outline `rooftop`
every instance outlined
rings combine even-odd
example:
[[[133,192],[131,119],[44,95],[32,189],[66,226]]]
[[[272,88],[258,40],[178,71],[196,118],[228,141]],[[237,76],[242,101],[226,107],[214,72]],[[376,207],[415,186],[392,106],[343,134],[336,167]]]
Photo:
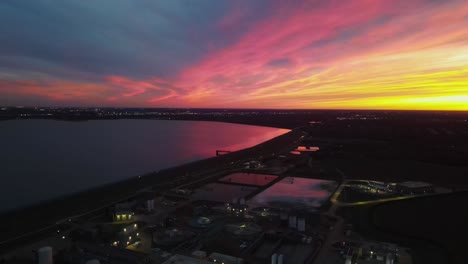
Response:
[[[409,188],[416,188],[431,187],[432,185],[432,184],[424,182],[412,181],[405,181],[407,182],[402,182],[397,185],[403,186]]]

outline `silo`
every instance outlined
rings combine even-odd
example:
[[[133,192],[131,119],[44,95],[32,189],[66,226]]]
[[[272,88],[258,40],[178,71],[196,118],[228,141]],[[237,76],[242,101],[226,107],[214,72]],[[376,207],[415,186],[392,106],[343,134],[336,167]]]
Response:
[[[150,213],[151,212],[154,210],[154,201],[152,198],[151,200],[147,200],[147,209]]]
[[[298,218],[297,223],[297,227],[298,231],[303,232],[305,232],[306,223],[305,222],[305,218]]]
[[[278,258],[278,262],[277,263],[279,264],[283,264],[284,262],[284,255],[282,254],[280,254]]]
[[[297,225],[297,216],[293,215],[290,215],[289,218],[289,228],[296,229]]]
[[[43,247],[39,249],[38,249],[37,253],[38,259],[38,264],[53,264],[53,254],[52,247]]]
[[[271,264],[277,264],[278,256],[277,252],[276,254],[275,252],[271,257]]]
[[[280,218],[282,221],[286,221],[288,218],[287,212],[285,210],[281,210],[280,213]]]

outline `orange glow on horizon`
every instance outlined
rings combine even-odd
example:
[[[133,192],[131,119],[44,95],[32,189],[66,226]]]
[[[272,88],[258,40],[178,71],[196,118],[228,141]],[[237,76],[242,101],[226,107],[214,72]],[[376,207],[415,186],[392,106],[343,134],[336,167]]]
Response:
[[[99,76],[98,80],[66,80],[56,76],[44,78],[39,81],[11,77],[0,79],[0,96],[7,98],[18,96],[40,98],[54,103],[69,104],[141,107],[240,108],[313,109],[370,109],[393,110],[447,110],[468,111],[468,2],[460,0],[447,1],[436,4],[426,0],[408,1],[399,0],[391,1],[351,0],[347,1],[331,1],[317,7],[307,1],[298,6],[294,6],[286,1],[273,4],[271,14],[260,20],[256,20],[238,36],[223,46],[211,48],[202,56],[185,64],[170,76],[131,77],[121,73]],[[243,22],[245,7],[236,2],[230,13],[225,14],[213,27],[221,32],[229,32]]]

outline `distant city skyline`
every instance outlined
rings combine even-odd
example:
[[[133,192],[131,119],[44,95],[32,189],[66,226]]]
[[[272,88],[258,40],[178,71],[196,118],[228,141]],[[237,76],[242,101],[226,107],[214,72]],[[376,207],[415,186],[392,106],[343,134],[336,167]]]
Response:
[[[106,0],[98,1],[0,1],[0,106],[62,106],[182,108],[352,109],[439,110],[468,110],[468,2],[460,0],[404,0],[384,1],[362,0],[338,1],[222,1],[218,0],[196,1],[190,0],[142,1]]]

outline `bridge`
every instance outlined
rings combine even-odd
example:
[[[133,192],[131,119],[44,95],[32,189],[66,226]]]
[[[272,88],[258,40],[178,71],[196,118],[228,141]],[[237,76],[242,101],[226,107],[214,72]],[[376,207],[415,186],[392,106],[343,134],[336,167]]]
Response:
[[[216,150],[216,156],[224,155],[229,153],[232,151],[226,150]]]

